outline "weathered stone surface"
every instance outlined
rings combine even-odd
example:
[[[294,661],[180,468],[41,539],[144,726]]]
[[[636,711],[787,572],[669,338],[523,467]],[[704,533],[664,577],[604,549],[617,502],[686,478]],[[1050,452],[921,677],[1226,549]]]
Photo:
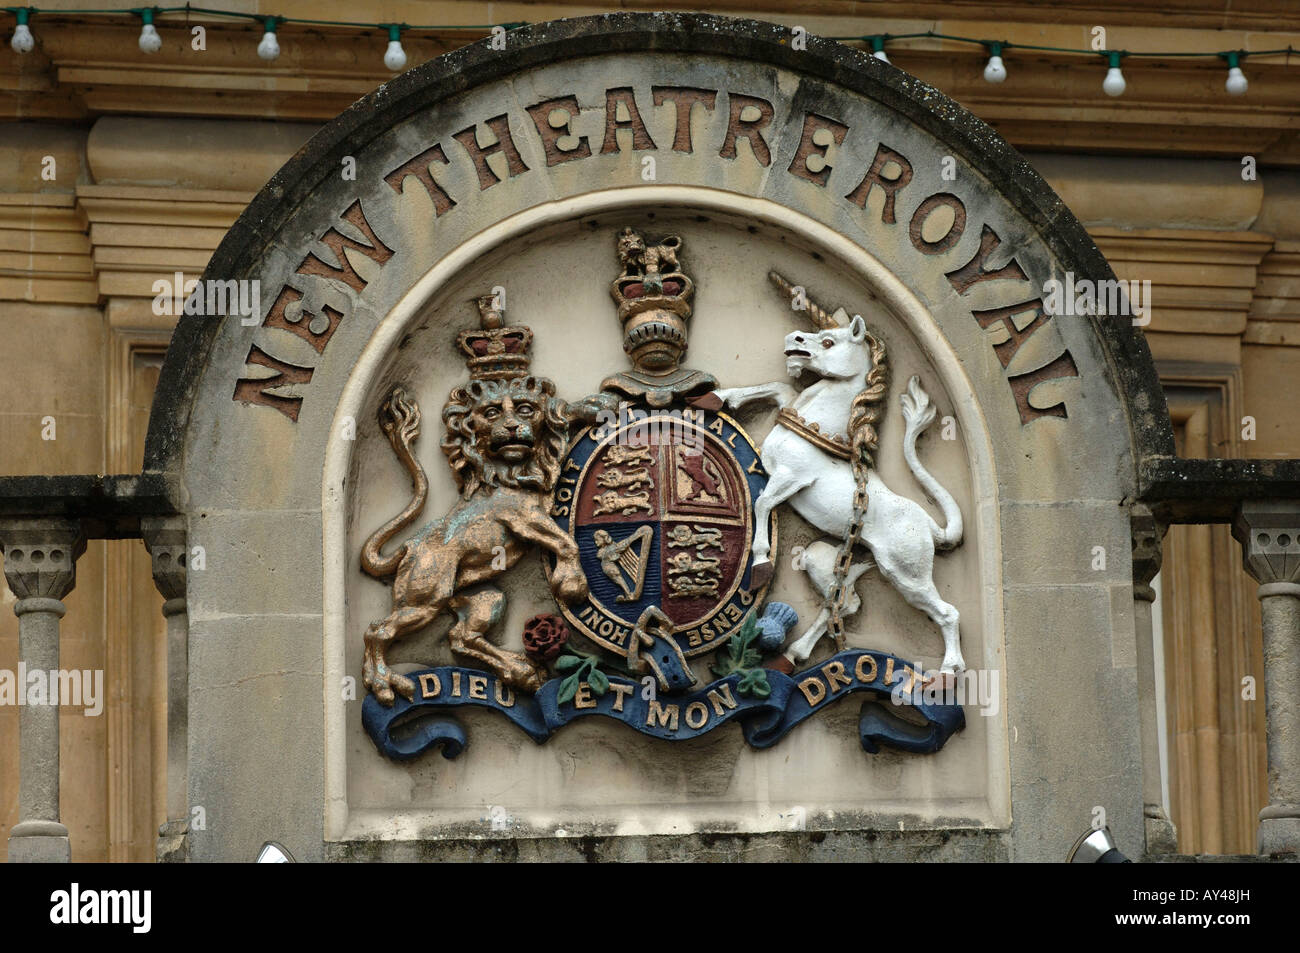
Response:
[[[1300,693],[1300,503],[1285,501],[1243,501],[1232,530],[1242,545],[1244,565],[1259,583],[1266,687],[1269,804],[1260,812],[1258,839],[1260,854],[1300,854],[1300,703],[1296,703]]]
[[[320,133],[268,186],[227,236],[204,277],[261,281],[260,309],[246,325],[237,315],[183,317],[162,375],[146,466],[176,475],[191,540],[207,550],[207,570],[190,570],[190,805],[205,808],[207,830],[191,825],[186,844],[193,859],[248,859],[267,838],[283,842],[298,859],[471,857],[481,842],[499,857],[676,857],[720,843],[719,857],[1059,859],[1101,806],[1119,841],[1137,854],[1143,827],[1128,510],[1121,504],[1139,494],[1137,459],[1173,452],[1163,398],[1142,339],[1123,319],[1036,315],[1030,305],[1050,277],[1111,277],[1095,246],[1031,169],[978,121],[906,75],[832,43],[791,52],[783,28],[685,15],[621,15],[537,26],[511,35],[508,56],[476,46],[391,82]],[[576,398],[625,365],[607,286],[614,275],[613,237],[623,225],[684,238],[683,262],[698,286],[687,361],[732,386],[783,377],[782,339],[797,318],[765,283],[775,266],[824,303],[862,313],[886,341],[893,376],[881,425],[880,476],[899,494],[923,499],[900,454],[899,392],[918,373],[946,421],[922,439],[918,453],[964,511],[965,542],[936,565],[938,590],[960,610],[967,664],[996,676],[987,715],[970,707],[967,728],[935,756],[863,755],[853,735],[856,704],[837,704],[768,752],[747,749],[733,730],[669,745],[603,723],[574,723],[540,748],[488,711],[467,714],[472,747],[457,761],[384,762],[359,728],[360,632],[387,609],[387,592],[356,568],[361,541],[405,504],[410,487],[378,428],[375,411],[393,383],[407,387],[426,410],[420,457],[432,480],[427,518],[445,510],[455,491],[437,452],[438,412],[465,365],[450,343],[474,319],[466,301],[503,286],[509,315],[535,331],[534,368]],[[935,628],[874,573],[858,587],[865,607],[849,628],[850,644],[882,648],[933,667],[941,645]],[[522,619],[551,606],[537,561],[526,559],[501,580],[510,598],[499,633],[514,648]],[[807,523],[783,513],[775,595],[809,618],[817,609],[789,554],[815,537]],[[399,644],[394,662],[451,662],[441,622]],[[681,87],[707,92],[682,124],[674,101],[653,91]],[[740,414],[756,440],[766,435],[770,415]],[[356,181],[338,175],[345,156],[356,160]],[[779,835],[796,815],[811,833]],[[886,169],[908,167],[906,186]]]
[[[553,863],[611,862],[704,863],[850,862],[901,863],[934,862],[996,862],[1009,860],[1005,834],[967,831],[901,832],[891,831],[730,834],[698,834],[686,836],[626,837],[455,839],[400,843],[368,842],[342,842],[328,845],[326,859],[337,861],[440,862],[510,862],[529,861]]]

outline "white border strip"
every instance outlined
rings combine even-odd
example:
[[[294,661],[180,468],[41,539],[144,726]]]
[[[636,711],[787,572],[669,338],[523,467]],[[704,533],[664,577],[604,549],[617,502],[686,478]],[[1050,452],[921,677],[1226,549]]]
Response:
[[[326,448],[322,487],[323,559],[323,684],[325,727],[325,841],[380,838],[402,825],[361,823],[350,829],[347,797],[346,714],[339,687],[346,672],[347,497],[344,488],[356,442],[342,439],[341,418],[358,417],[377,374],[414,319],[445,283],[492,249],[537,229],[588,215],[641,206],[668,207],[736,214],[773,225],[801,236],[850,266],[878,295],[895,318],[908,327],[955,402],[954,408],[968,450],[983,568],[996,576],[995,584],[982,581],[986,657],[977,664],[1002,670],[1002,650],[1001,543],[997,514],[998,490],[992,444],[972,385],[958,357],[926,308],[895,275],[865,249],[821,222],[767,199],[696,186],[644,186],[599,191],[541,204],[501,220],[449,252],[408,291],[379,323],[354,365],[340,397]],[[989,822],[999,828],[1010,823],[1009,768],[1005,730],[989,730]]]

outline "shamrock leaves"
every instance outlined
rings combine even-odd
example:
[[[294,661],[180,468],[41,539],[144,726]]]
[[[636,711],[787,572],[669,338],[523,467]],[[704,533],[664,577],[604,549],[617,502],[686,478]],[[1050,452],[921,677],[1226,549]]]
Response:
[[[569,673],[561,683],[557,693],[556,704],[563,704],[570,701],[575,697],[581,682],[586,681],[594,695],[602,697],[609,688],[609,679],[598,667],[600,660],[596,657],[575,652],[570,648],[567,653],[557,658],[553,664],[557,673]]]

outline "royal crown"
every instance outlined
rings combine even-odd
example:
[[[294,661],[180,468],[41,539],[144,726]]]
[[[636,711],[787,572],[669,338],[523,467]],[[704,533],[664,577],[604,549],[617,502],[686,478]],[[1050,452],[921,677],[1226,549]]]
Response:
[[[489,294],[476,299],[482,329],[467,329],[458,335],[458,344],[466,356],[471,379],[482,380],[510,379],[527,376],[529,368],[532,331],[524,326],[506,326],[503,307],[499,295]]]
[[[680,269],[678,255],[683,245],[679,236],[669,236],[656,244],[647,244],[643,237],[628,226],[618,238],[618,255],[624,271],[612,284],[611,294],[617,304],[619,319],[626,323],[633,316],[649,311],[666,311],[687,319],[692,313],[691,302],[694,290],[693,282]]]

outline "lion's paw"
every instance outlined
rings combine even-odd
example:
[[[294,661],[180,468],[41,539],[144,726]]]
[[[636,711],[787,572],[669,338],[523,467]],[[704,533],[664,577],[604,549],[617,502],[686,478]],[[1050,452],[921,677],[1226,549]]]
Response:
[[[365,686],[375,697],[378,701],[387,707],[392,707],[398,692],[409,701],[414,701],[415,684],[409,677],[385,669],[382,673],[367,673],[364,679]]]

